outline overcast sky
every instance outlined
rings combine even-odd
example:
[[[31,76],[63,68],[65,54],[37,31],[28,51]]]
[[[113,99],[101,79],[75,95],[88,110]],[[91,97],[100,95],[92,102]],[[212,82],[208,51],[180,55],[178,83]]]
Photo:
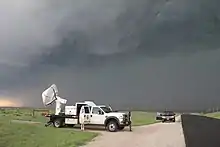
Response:
[[[20,101],[26,106],[42,107],[41,94],[51,83],[58,86],[60,96],[66,98],[69,104],[73,104],[77,101],[93,100],[97,103],[111,104],[116,107],[151,109],[203,109],[220,106],[220,65],[220,9],[218,8],[220,1],[214,0],[145,0],[74,0],[12,0],[8,1],[0,1],[0,99],[7,99]]]

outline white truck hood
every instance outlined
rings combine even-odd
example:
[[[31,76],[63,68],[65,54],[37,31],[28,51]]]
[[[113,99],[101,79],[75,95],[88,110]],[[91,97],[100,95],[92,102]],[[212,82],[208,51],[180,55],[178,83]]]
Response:
[[[114,116],[118,117],[122,116],[124,116],[122,115],[127,113],[119,112],[111,112],[106,114],[108,115],[106,116]]]

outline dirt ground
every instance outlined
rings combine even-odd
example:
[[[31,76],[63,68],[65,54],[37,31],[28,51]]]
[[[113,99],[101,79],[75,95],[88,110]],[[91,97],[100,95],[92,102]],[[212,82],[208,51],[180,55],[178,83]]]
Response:
[[[146,126],[135,127],[132,132],[127,131],[129,130],[125,130],[122,132],[118,132],[114,133],[102,131],[100,136],[96,138],[94,138],[96,139],[85,146],[86,147],[185,147],[184,135],[183,134],[181,123],[177,122],[175,123],[159,123]]]

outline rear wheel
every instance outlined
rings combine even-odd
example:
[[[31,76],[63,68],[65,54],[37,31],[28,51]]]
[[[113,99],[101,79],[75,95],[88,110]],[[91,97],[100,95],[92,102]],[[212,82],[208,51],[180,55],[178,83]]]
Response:
[[[53,124],[54,124],[54,127],[59,128],[63,126],[63,121],[60,119],[56,119]]]
[[[118,131],[119,127],[118,129],[118,125],[116,121],[110,121],[107,125],[107,130],[110,132],[114,132]]]

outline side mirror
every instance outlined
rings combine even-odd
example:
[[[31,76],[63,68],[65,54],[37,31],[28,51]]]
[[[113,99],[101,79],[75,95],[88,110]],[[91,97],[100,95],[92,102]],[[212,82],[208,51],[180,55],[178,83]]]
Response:
[[[112,112],[112,109],[110,105],[108,107]]]

